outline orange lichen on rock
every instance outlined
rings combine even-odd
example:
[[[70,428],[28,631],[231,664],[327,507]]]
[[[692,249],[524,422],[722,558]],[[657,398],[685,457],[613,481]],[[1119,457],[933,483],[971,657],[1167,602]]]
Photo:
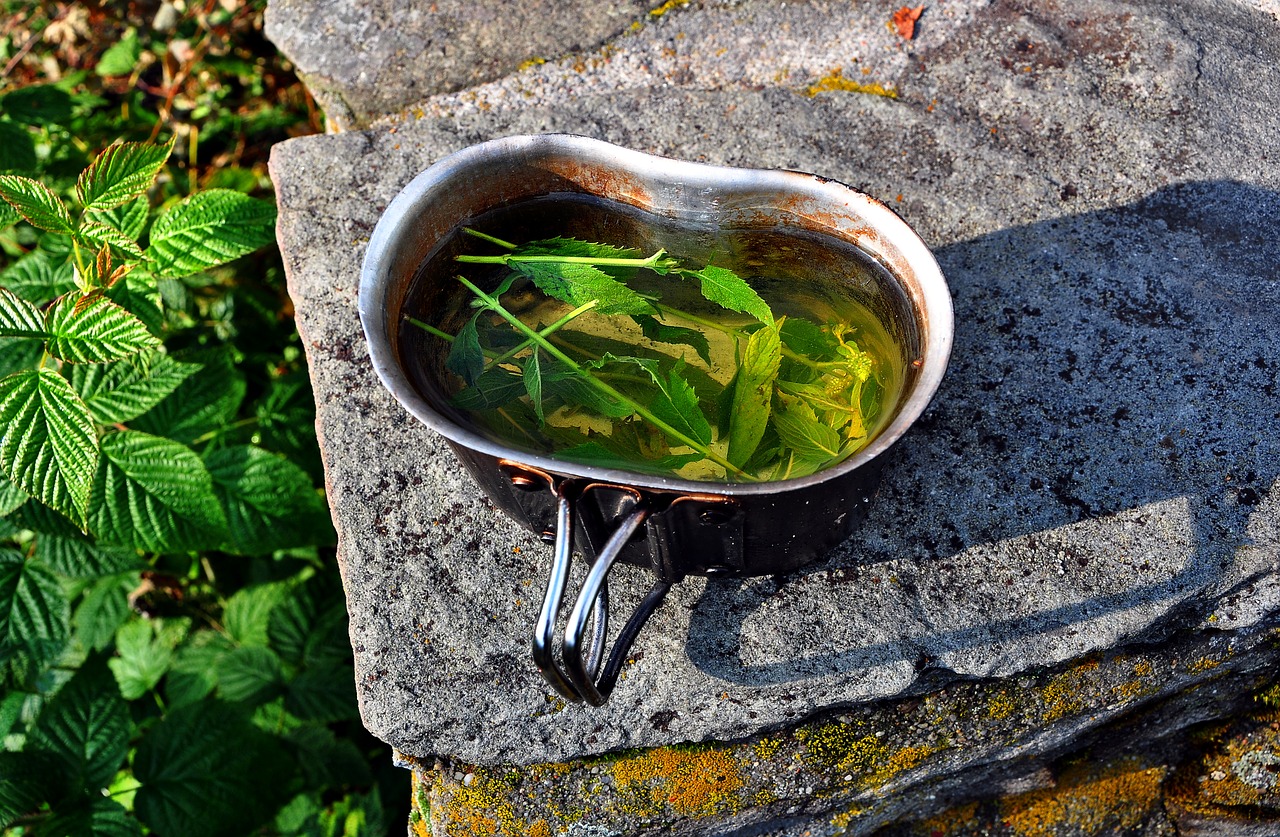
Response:
[[[1161,798],[1161,786],[1167,770],[1162,766],[1148,766],[1132,761],[1123,761],[1095,772],[1079,767],[1066,770],[1055,786],[1010,797],[1001,803],[1002,821],[1019,837],[1052,837],[1064,833],[1103,834],[1134,828],[1142,822]]]
[[[1096,671],[1100,664],[1095,660],[1088,660],[1052,679],[1041,691],[1041,695],[1046,705],[1043,721],[1051,722],[1081,711],[1084,707],[1081,688],[1087,674]]]
[[[630,790],[646,797],[655,805],[685,816],[702,816],[739,810],[743,803],[739,793],[745,784],[739,762],[730,750],[708,747],[683,748],[660,747],[640,754],[624,757],[613,763],[612,774],[618,789],[624,792]]]
[[[447,799],[443,809],[447,812],[448,824],[447,833],[461,837],[526,837],[529,833],[528,823],[516,815],[512,802],[515,786],[510,777],[478,768],[471,776],[470,785],[448,781],[441,777],[436,780],[436,792]]]
[[[921,822],[917,832],[929,835],[945,835],[957,830],[973,826],[978,809],[978,803],[973,802],[943,812]]]
[[[892,87],[887,87],[877,82],[860,82],[846,77],[843,73],[843,68],[837,68],[815,82],[803,91],[806,96],[814,97],[823,92],[836,90],[874,95],[892,99],[898,99],[898,91]]]

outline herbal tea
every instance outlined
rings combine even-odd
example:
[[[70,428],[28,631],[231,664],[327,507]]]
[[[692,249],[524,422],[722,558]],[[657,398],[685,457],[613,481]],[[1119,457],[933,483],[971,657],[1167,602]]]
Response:
[[[432,316],[407,314],[405,324],[421,338],[405,342],[444,360],[438,373],[450,405],[503,443],[570,461],[698,480],[740,482],[775,481],[804,476],[842,462],[867,445],[891,417],[904,380],[904,352],[880,318],[836,287],[763,271],[777,258],[754,258],[731,236],[670,252],[660,246],[644,251],[622,229],[614,240],[587,240],[566,234],[524,240],[482,218],[440,255],[433,282],[458,289]],[[795,237],[772,232],[776,248],[795,248]],[[771,234],[750,230],[755,250]],[[867,277],[844,277],[850,287]]]

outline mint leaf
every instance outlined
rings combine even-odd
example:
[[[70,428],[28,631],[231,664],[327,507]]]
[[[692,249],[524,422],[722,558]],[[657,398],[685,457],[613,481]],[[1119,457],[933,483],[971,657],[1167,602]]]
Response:
[[[600,314],[653,314],[654,310],[650,303],[634,291],[595,266],[575,263],[511,261],[509,266],[530,278],[537,287],[549,296],[567,303],[575,308],[594,300],[598,302],[596,309]]]
[[[86,364],[73,367],[71,375],[72,386],[79,392],[95,421],[101,424],[113,424],[127,422],[145,413],[174,391],[191,375],[200,369],[199,365],[179,362],[166,355],[156,355],[149,357],[138,357],[109,364]]]
[[[240,554],[254,555],[267,554],[278,549],[329,542],[333,539],[326,506],[313,487],[309,475],[289,460],[256,447],[241,444],[215,451],[206,456],[205,463],[213,482],[213,490],[225,513],[233,549]]]
[[[485,356],[479,340],[476,322],[479,315],[475,315],[459,330],[452,343],[445,364],[446,368],[463,378],[469,386],[485,371]]]
[[[536,346],[523,367],[522,379],[531,404],[540,424],[545,424],[545,416],[543,410],[542,383],[542,377],[539,359],[539,351]]]
[[[84,519],[99,453],[96,428],[86,406],[67,382],[50,368],[16,373],[0,379],[0,425],[6,429],[0,440],[0,473],[24,491],[79,523]]]
[[[0,549],[0,661],[17,651],[27,654],[40,664],[55,658],[64,646],[68,636],[69,607],[57,578],[38,561],[26,559],[16,550]]]
[[[806,459],[829,460],[840,455],[841,439],[836,430],[818,420],[812,408],[803,401],[797,400],[788,403],[785,410],[773,412],[773,425],[781,441],[799,456]]]
[[[0,336],[43,339],[47,337],[41,312],[35,305],[19,297],[4,287],[0,287]]]
[[[46,315],[46,330],[49,336],[48,350],[53,356],[76,363],[94,363],[114,360],[161,346],[160,342],[137,317],[104,297],[95,297],[86,303],[69,294],[52,307]]]
[[[145,254],[157,276],[177,278],[228,262],[274,242],[275,203],[252,198],[238,191],[215,189],[194,194],[170,209],[157,219],[150,232],[150,245]]]
[[[68,210],[59,197],[47,187],[35,180],[15,175],[0,175],[0,197],[10,204],[19,214],[35,227],[52,232],[70,234],[75,229]]]
[[[768,326],[772,326],[774,322],[772,311],[756,291],[734,272],[726,268],[712,266],[708,266],[699,271],[689,271],[685,273],[699,279],[703,296],[707,299],[731,310],[749,314]]]
[[[751,334],[743,353],[731,404],[728,460],[740,467],[749,459],[759,444],[769,420],[773,386],[779,372],[781,357],[779,336],[774,328],[766,326]]]
[[[90,528],[104,544],[126,546],[153,552],[178,551],[212,546],[225,540],[227,523],[213,490],[211,478],[200,458],[188,448],[171,440],[130,430],[107,435],[102,441],[102,462],[93,484],[93,501],[89,518]]]
[[[631,318],[641,327],[643,336],[648,339],[661,343],[686,345],[693,348],[706,364],[710,364],[710,350],[708,340],[703,333],[694,329],[670,325],[659,320],[655,316],[637,315]]]
[[[133,142],[121,142],[106,148],[80,175],[75,186],[78,199],[86,210],[107,210],[121,205],[143,194],[151,185],[172,151],[174,140],[165,145]]]
[[[128,709],[113,684],[111,675],[99,659],[92,659],[80,669],[43,710],[27,741],[26,747],[52,754],[60,758],[68,771],[71,786],[94,793],[107,784],[124,761],[127,753],[132,725]]]

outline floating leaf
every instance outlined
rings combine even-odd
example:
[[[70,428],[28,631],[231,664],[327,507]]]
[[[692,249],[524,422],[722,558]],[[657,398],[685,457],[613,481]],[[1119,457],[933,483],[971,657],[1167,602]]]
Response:
[[[604,362],[633,364],[644,370],[657,388],[655,396],[647,405],[654,415],[687,437],[706,445],[712,440],[712,429],[698,402],[696,393],[683,377],[685,365],[683,359],[678,359],[673,367],[664,376],[656,361],[641,358],[606,355]],[[683,443],[682,439],[673,436],[673,441]]]
[[[789,403],[787,409],[775,412],[773,416],[773,424],[782,442],[793,450],[799,456],[806,459],[829,460],[839,455],[842,442],[836,430],[818,420],[812,408],[803,401],[796,400]]]
[[[772,311],[755,290],[733,271],[722,267],[708,266],[699,271],[691,271],[687,273],[699,279],[703,296],[707,299],[731,310],[749,314],[770,327],[774,322]]]
[[[224,510],[234,550],[242,554],[266,554],[279,549],[333,541],[326,506],[313,487],[309,475],[289,460],[256,447],[244,445],[217,450],[207,456],[205,462],[213,481],[214,491]]]
[[[86,406],[68,383],[50,368],[15,373],[0,380],[0,425],[6,429],[0,440],[0,472],[21,489],[76,521],[83,521],[98,460],[98,444],[95,426]]]
[[[478,376],[471,386],[462,389],[453,397],[451,403],[460,408],[474,411],[500,407],[525,393],[525,386],[522,376],[510,370],[500,367],[491,367]]]
[[[633,290],[595,266],[575,263],[512,261],[509,266],[531,279],[535,285],[547,295],[576,307],[597,300],[596,310],[602,314],[653,314],[654,310],[651,304]]]
[[[48,231],[68,234],[74,232],[74,226],[68,210],[59,197],[47,187],[38,181],[15,175],[0,175],[0,197],[10,204],[21,216],[34,226]]]
[[[655,316],[638,315],[631,318],[641,327],[643,336],[656,342],[686,345],[692,347],[707,365],[711,363],[708,339],[702,332],[688,328],[670,325],[659,320]]]
[[[769,420],[773,385],[778,375],[781,357],[778,332],[770,326],[756,330],[748,339],[739,369],[731,408],[728,459],[739,467],[751,457],[759,443]]]
[[[150,245],[146,253],[157,276],[177,278],[228,262],[273,242],[276,211],[274,203],[253,198],[236,191],[219,189],[196,193],[170,209],[157,219],[150,232]]]
[[[834,359],[836,343],[831,334],[812,322],[801,317],[788,316],[779,325],[779,334],[783,345],[795,353],[814,361],[828,361]]]
[[[624,258],[638,258],[642,256],[639,250],[600,243],[585,241],[569,237],[556,237],[549,239],[532,241],[516,248],[514,255],[550,255],[607,259]]]
[[[46,330],[49,334],[48,349],[53,356],[73,362],[92,363],[109,361],[159,347],[160,342],[138,318],[108,299],[101,297],[93,298],[76,311],[82,301],[69,295],[53,306],[46,316]]]
[[[157,552],[213,547],[225,540],[227,523],[214,492],[210,475],[197,455],[188,448],[174,441],[131,430],[107,435],[102,441],[102,463],[93,484],[93,501],[89,518],[90,528],[102,543]]]
[[[545,416],[543,410],[542,385],[542,377],[539,359],[539,350],[535,347],[533,352],[523,366],[522,379],[531,404],[540,423],[545,423]]]
[[[76,184],[76,195],[86,210],[107,210],[121,205],[143,194],[151,185],[172,151],[174,139],[166,145],[156,145],[149,143],[123,142],[107,147],[80,175]]]
[[[485,371],[485,356],[479,340],[476,322],[479,315],[475,315],[459,330],[452,343],[446,361],[446,368],[463,378],[469,386]]]

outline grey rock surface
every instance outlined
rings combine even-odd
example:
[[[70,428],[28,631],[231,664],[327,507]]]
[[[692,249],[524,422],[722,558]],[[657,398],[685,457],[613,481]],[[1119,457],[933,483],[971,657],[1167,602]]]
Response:
[[[298,139],[276,147],[271,164],[280,204],[279,238],[309,358],[349,605],[363,721],[404,753],[481,763],[550,761],[623,747],[738,737],[791,723],[822,709],[935,688],[947,679],[1006,676],[1123,643],[1155,642],[1173,630],[1242,630],[1275,624],[1280,598],[1280,176],[1280,22],[1266,8],[1188,0],[1172,3],[941,2],[925,10],[917,41],[901,42],[863,5],[759,1],[679,9],[595,55],[553,62],[459,94],[437,96],[415,111],[362,132]],[[397,406],[370,369],[354,307],[360,262],[378,214],[411,177],[449,152],[498,135],[564,130],[677,157],[743,166],[799,168],[843,180],[887,201],[933,246],[954,293],[958,333],[950,371],[931,409],[890,454],[884,481],[862,530],[825,560],[790,576],[729,582],[692,579],[677,587],[638,642],[643,651],[605,708],[557,707],[529,662],[527,648],[550,550],[484,502],[441,441]],[[614,595],[623,610],[648,587],[641,573],[617,573]],[[896,94],[892,99],[847,88],[864,79]]]
[[[265,19],[266,34],[296,66],[335,127],[348,128],[397,111],[439,92],[456,90],[503,76],[525,62],[537,62],[596,46],[643,18],[650,5],[644,0],[531,0],[491,2],[456,0],[270,0]]]

